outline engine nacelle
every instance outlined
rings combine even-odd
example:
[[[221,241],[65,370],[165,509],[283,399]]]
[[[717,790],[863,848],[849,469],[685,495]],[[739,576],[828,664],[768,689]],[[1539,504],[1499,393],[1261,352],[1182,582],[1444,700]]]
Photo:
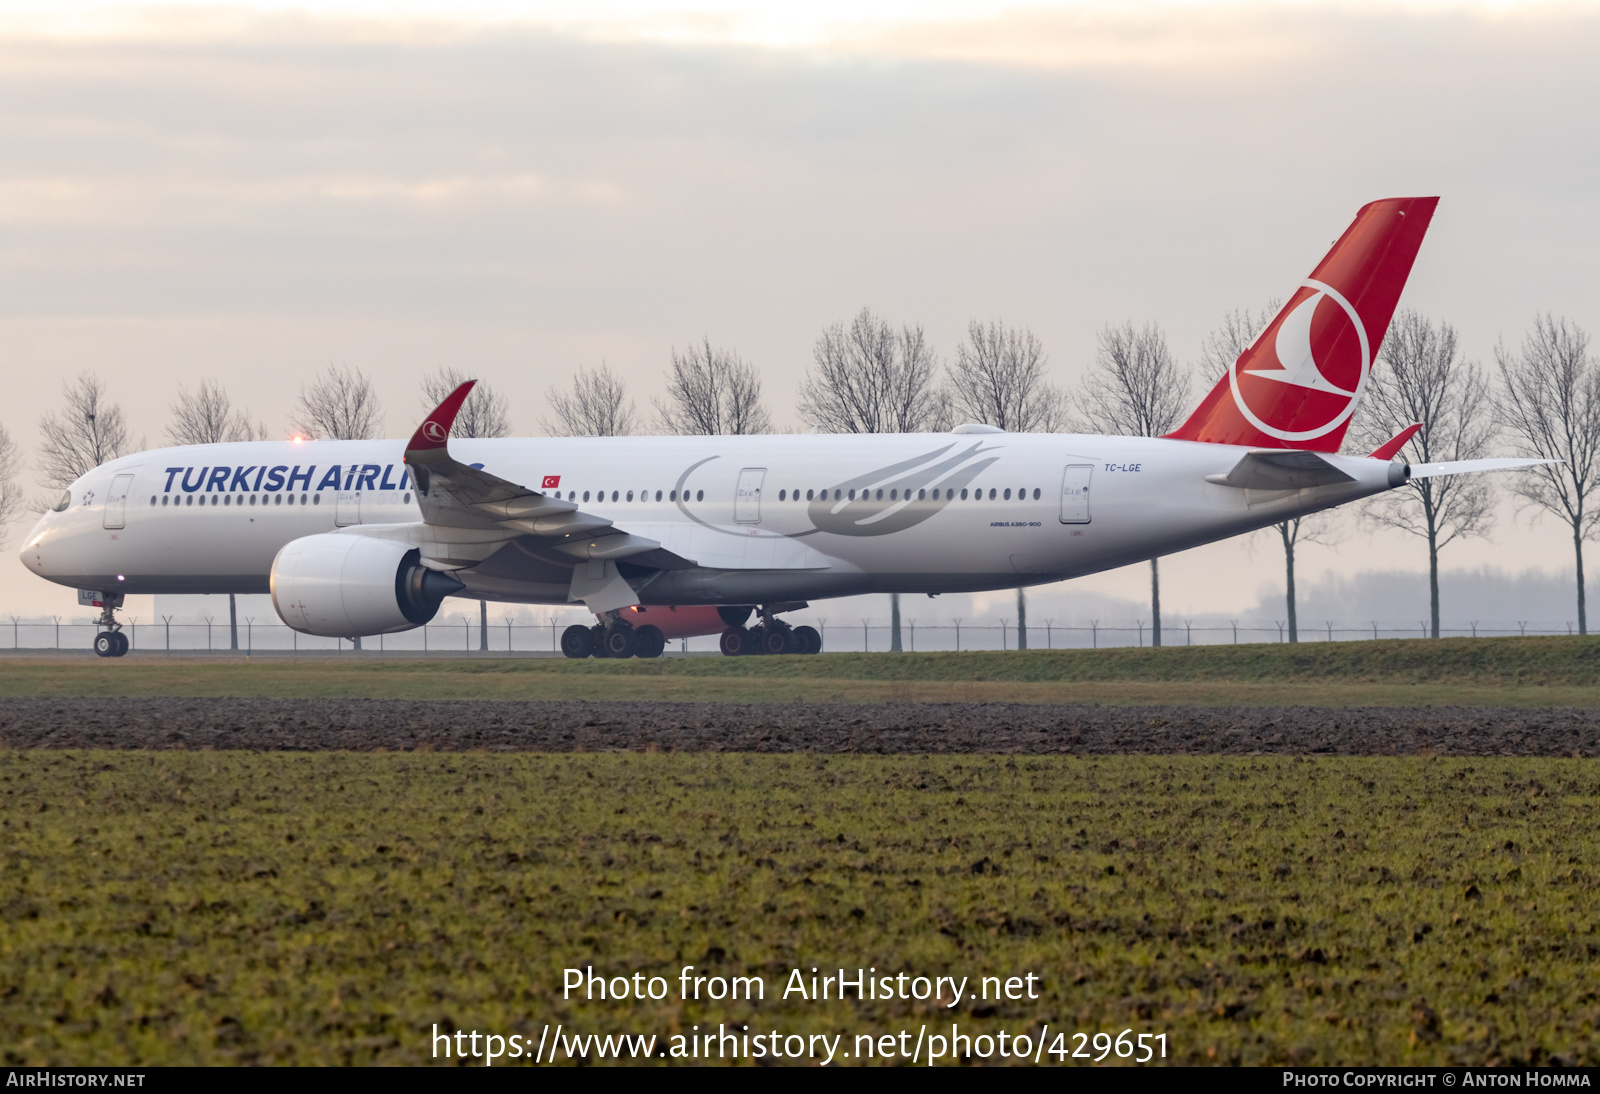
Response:
[[[459,580],[421,565],[419,550],[405,543],[363,535],[323,533],[291,541],[280,550],[269,573],[273,604],[282,621],[299,632],[321,636],[348,638],[401,631],[423,625],[433,618],[445,597],[465,587]]]

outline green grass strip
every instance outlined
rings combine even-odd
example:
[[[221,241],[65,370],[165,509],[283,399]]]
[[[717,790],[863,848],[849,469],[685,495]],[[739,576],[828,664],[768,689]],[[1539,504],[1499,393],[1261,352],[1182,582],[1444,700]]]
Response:
[[[537,1037],[546,1022],[579,1033],[680,1034],[724,1022],[767,1032],[881,1034],[956,1021],[968,1032],[1165,1032],[1175,1062],[1343,1064],[1600,1063],[1600,1004],[1591,973],[1600,950],[1599,768],[1579,760],[915,757],[1,752],[0,1047],[8,1064],[412,1063],[429,1061],[433,1026]],[[813,966],[977,977],[1038,975],[1041,998],[945,1010],[936,1004],[777,999],[789,969]],[[587,1002],[561,998],[562,969],[590,965],[608,975],[660,975],[676,986],[680,969],[764,977],[765,1001]]]

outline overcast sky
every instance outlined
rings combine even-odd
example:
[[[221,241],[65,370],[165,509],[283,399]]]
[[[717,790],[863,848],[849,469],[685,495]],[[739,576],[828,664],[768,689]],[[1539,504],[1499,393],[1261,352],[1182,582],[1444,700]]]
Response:
[[[552,5],[548,4],[4,4],[0,29],[0,420],[31,454],[40,414],[58,404],[62,379],[94,370],[153,447],[178,386],[212,378],[278,432],[300,383],[332,361],[357,366],[376,378],[390,436],[408,433],[419,416],[418,378],[447,363],[504,388],[519,432],[538,433],[544,390],[603,360],[630,380],[644,409],[672,349],[706,335],[759,365],[778,421],[796,426],[792,399],[818,331],[868,305],[893,322],[920,322],[947,358],[972,317],[1029,326],[1044,340],[1057,380],[1070,385],[1093,359],[1096,333],[1107,322],[1157,320],[1186,361],[1226,310],[1289,294],[1365,200],[1402,194],[1443,196],[1403,302],[1459,326],[1468,355],[1488,360],[1498,337],[1514,345],[1540,310],[1600,329],[1600,110],[1594,56],[1600,9],[1591,5],[1044,4]],[[1189,551],[1163,567],[1172,611],[1229,611],[1253,606],[1278,562],[1271,543]],[[1452,546],[1445,565],[1562,572],[1572,559],[1557,525],[1532,526],[1508,507],[1492,542]],[[1366,535],[1352,518],[1342,545],[1306,552],[1307,576],[1425,567],[1420,542],[1396,534]],[[12,526],[0,568],[0,611],[76,613],[73,595],[27,575],[15,558],[28,521]],[[1140,596],[1147,568],[1078,582],[1098,594]]]

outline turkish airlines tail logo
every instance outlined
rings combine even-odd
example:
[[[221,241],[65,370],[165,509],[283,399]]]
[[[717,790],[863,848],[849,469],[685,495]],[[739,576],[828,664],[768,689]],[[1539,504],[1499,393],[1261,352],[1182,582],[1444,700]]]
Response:
[[[1230,369],[1229,386],[1237,412],[1254,428],[1272,439],[1300,448],[1295,442],[1313,442],[1338,431],[1341,437],[1365,385],[1371,364],[1371,348],[1362,317],[1344,296],[1324,283],[1307,281],[1268,328]]]
[[[1366,384],[1371,365],[1396,306],[1438,199],[1430,198],[1387,199],[1367,205],[1270,324],[1243,353],[1172,438],[1263,447],[1337,451]]]
[[[1295,307],[1279,325],[1273,343],[1275,361],[1258,368],[1251,374],[1263,380],[1271,380],[1315,391],[1320,391],[1353,398],[1358,391],[1341,387],[1329,379],[1319,363],[1311,340],[1312,326],[1319,306],[1325,301],[1338,298],[1323,287]],[[1347,327],[1360,334],[1360,319],[1351,308]],[[1325,334],[1317,341],[1325,345],[1330,341]],[[1339,323],[1335,317],[1332,324],[1325,323],[1323,328]]]

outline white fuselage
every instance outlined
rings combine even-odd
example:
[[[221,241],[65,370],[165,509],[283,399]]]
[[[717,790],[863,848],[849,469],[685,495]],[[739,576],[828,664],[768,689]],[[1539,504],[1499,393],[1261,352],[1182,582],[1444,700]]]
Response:
[[[639,587],[641,603],[763,603],[887,591],[938,593],[1016,587],[1098,572],[1231,536],[1391,488],[1394,473],[1386,461],[1334,455],[1326,458],[1355,481],[1300,490],[1249,490],[1205,481],[1238,465],[1246,448],[1183,441],[1082,435],[965,433],[937,434],[452,440],[454,457],[608,519],[621,531],[654,539],[698,565],[654,572]],[[65,509],[46,513],[21,549],[22,562],[41,577],[72,587],[127,593],[264,592],[279,549],[299,537],[337,531],[403,537],[423,520],[399,440],[226,443],[150,451],[108,462],[74,483]],[[568,579],[535,552],[513,543],[457,574],[471,597],[530,603],[568,603]]]

